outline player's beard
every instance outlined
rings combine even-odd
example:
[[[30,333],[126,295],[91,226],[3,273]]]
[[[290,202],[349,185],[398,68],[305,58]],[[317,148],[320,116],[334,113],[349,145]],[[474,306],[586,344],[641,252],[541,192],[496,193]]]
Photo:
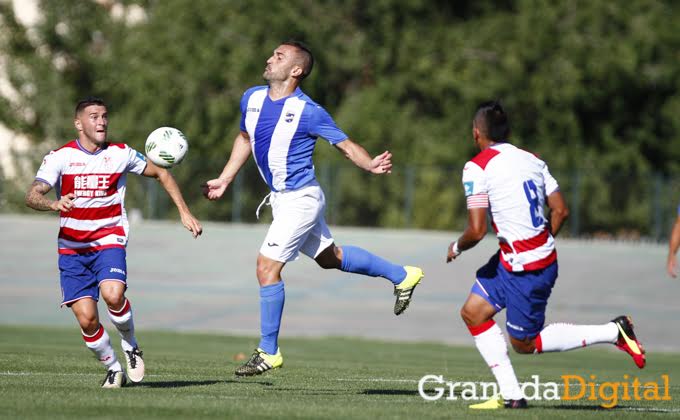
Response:
[[[277,71],[272,71],[268,65],[262,75],[263,79],[270,84],[274,82],[282,82],[286,80],[288,71],[281,69]]]

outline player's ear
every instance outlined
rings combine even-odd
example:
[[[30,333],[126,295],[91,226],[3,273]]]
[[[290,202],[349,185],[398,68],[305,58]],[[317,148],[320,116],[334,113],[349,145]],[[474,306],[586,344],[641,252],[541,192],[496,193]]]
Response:
[[[291,76],[298,78],[302,75],[303,71],[303,69],[299,66],[297,65],[293,67],[291,71]]]
[[[81,131],[82,129],[82,125],[81,121],[77,118],[75,118],[74,121],[74,125],[76,129],[76,130]]]

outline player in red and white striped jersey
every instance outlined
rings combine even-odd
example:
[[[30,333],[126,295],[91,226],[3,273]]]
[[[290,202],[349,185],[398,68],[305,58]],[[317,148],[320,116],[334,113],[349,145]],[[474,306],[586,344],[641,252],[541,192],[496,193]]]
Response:
[[[518,148],[507,142],[510,132],[508,118],[500,103],[493,101],[479,105],[473,121],[473,139],[481,152],[464,166],[463,181],[468,209],[468,226],[459,239],[450,245],[447,254],[447,262],[454,260],[464,251],[475,246],[486,235],[488,211],[501,248],[476,274],[477,279],[461,311],[461,315],[474,338],[476,346],[497,379],[502,396],[470,407],[484,409],[527,407],[508,355],[504,334],[492,319],[498,311],[506,308],[506,325],[512,346],[519,353],[526,354],[570,350],[598,343],[611,343],[630,354],[638,367],[643,368],[646,362],[644,351],[635,336],[630,318],[623,315],[604,325],[551,324],[544,328],[546,305],[558,273],[557,259],[554,238],[569,214],[557,182],[550,173],[545,162],[534,155]],[[543,215],[545,203],[550,210],[548,219]]]
[[[60,280],[63,297],[62,304],[71,308],[80,326],[87,346],[108,369],[102,388],[118,388],[124,385],[126,377],[110,343],[109,336],[99,322],[97,303],[100,292],[107,306],[109,318],[119,331],[127,365],[127,377],[134,382],[140,382],[144,375],[144,362],[135,335],[130,301],[126,299],[127,275],[125,248],[127,244],[129,227],[124,206],[125,187],[127,172],[156,178],[166,190],[178,209],[184,226],[196,237],[202,233],[202,227],[190,212],[174,179],[168,171],[147,161],[143,155],[125,144],[107,143],[108,116],[106,106],[100,98],[88,98],[77,103],[74,123],[80,137],[47,154],[26,196],[26,204],[35,210],[60,212],[60,229],[58,237]],[[45,196],[54,187],[58,200],[50,200]]]

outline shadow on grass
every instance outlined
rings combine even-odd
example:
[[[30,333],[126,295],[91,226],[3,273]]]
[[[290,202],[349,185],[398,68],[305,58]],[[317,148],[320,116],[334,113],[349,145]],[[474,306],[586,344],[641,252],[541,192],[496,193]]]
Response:
[[[384,389],[366,389],[359,393],[363,395],[400,395],[398,396],[408,395],[419,396],[419,392],[416,390],[406,390]]]
[[[649,412],[654,412],[663,413],[674,412],[667,409],[660,408],[632,406],[618,405],[611,408],[605,408],[599,405],[559,404],[561,405],[552,405],[540,406],[541,409],[564,410],[587,411],[626,411]]]
[[[605,411],[612,410],[603,407],[599,405],[590,405],[568,404],[561,404],[557,405],[550,405],[540,406],[541,409],[567,410],[588,411]]]
[[[251,384],[255,384],[265,386],[273,386],[273,383],[269,382],[253,381],[248,381],[248,382],[237,380],[204,380],[200,381],[168,381],[146,382],[131,385],[135,387],[158,388],[179,388],[195,386],[203,386],[219,384],[240,384],[244,385]]]

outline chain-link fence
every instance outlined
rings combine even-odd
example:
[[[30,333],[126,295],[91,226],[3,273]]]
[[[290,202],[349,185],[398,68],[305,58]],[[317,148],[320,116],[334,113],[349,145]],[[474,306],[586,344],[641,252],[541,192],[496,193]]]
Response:
[[[465,202],[461,182],[461,167],[419,166],[395,166],[392,174],[385,176],[369,175],[347,162],[335,163],[323,162],[316,166],[317,177],[325,192],[327,201],[326,220],[334,225],[453,230],[463,230],[467,221]],[[665,240],[677,213],[677,204],[680,199],[680,177],[663,175],[656,173],[605,173],[597,168],[584,168],[568,171],[553,171],[572,213],[562,232],[566,236],[626,239]],[[216,158],[200,168],[179,166],[172,170],[192,211],[202,220],[244,223],[256,223],[255,210],[268,191],[255,166],[249,161],[219,202],[210,202],[202,198],[200,185],[212,176],[219,174],[224,161]],[[159,184],[153,179],[129,176],[126,208],[136,216],[152,219],[176,218],[174,206]],[[31,211],[24,206],[24,195],[34,174],[24,174],[8,179],[0,174],[0,213],[19,213]],[[271,220],[271,212],[263,211],[261,220]]]

